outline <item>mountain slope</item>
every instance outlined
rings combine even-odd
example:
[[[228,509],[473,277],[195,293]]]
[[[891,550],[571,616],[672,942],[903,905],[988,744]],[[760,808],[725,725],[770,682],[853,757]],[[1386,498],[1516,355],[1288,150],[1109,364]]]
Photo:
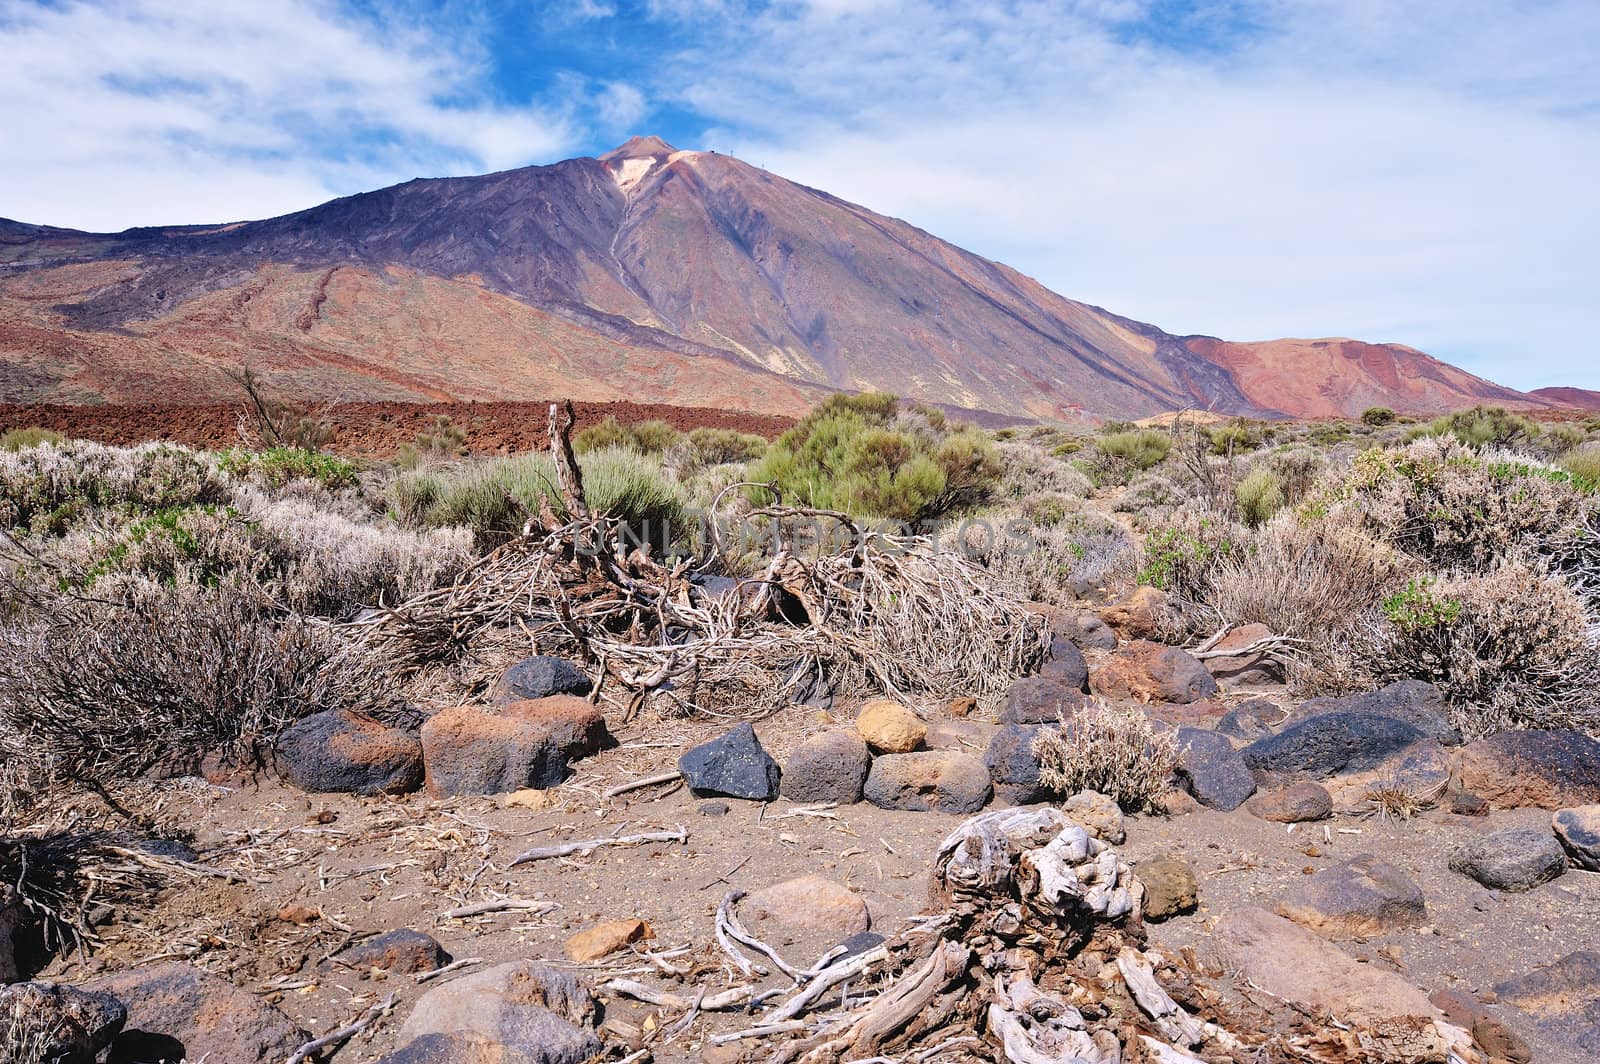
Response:
[[[336,398],[515,399],[562,393],[593,401],[631,398],[793,413],[829,390],[879,388],[958,407],[1023,417],[1140,416],[1189,405],[1254,415],[1350,415],[1378,403],[1421,413],[1487,400],[1538,403],[1401,346],[1318,340],[1243,344],[1175,335],[1057,295],[1027,277],[910,226],[715,153],[678,151],[656,138],[637,138],[604,156],[469,178],[418,180],[265,221],[96,235],[0,221],[0,400],[130,401],[162,396],[194,402],[227,397],[232,386],[221,370],[250,362],[281,387]]]

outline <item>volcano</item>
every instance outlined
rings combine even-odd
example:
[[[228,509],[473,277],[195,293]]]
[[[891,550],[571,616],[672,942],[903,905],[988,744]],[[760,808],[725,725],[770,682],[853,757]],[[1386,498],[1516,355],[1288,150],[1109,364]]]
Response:
[[[639,137],[601,156],[474,177],[419,179],[268,220],[94,234],[0,220],[0,402],[209,403],[237,397],[229,372],[249,364],[277,391],[316,400],[629,400],[795,414],[830,391],[875,389],[1004,419],[1132,418],[1188,407],[1252,416],[1353,416],[1372,405],[1428,414],[1483,402],[1553,405],[1477,377],[1406,346],[1337,339],[1237,342],[1176,334],[1058,295],[1018,271],[963,250],[912,226],[715,152],[678,150],[657,137]]]

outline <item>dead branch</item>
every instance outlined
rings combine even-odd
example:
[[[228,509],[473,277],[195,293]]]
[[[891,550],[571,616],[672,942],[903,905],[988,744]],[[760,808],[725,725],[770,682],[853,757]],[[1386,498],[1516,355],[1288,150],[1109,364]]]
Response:
[[[543,860],[571,856],[585,856],[602,847],[624,845],[634,845],[657,842],[686,842],[688,837],[686,830],[680,827],[677,831],[665,831],[599,838],[534,848],[516,856],[510,863],[510,867]]]
[[[390,1012],[396,1003],[396,993],[391,993],[385,1000],[373,1006],[358,1020],[329,1034],[301,1045],[288,1059],[287,1064],[302,1064],[325,1049],[342,1045],[371,1026]]]

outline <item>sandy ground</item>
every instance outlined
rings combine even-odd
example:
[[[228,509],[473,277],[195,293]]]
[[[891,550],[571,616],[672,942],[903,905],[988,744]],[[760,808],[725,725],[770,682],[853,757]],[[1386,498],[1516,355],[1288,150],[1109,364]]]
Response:
[[[434,801],[423,795],[378,799],[305,795],[270,780],[224,789],[191,779],[152,785],[144,805],[158,821],[186,827],[206,863],[242,874],[242,884],[210,880],[179,886],[149,918],[106,928],[107,945],[87,960],[59,960],[44,976],[69,982],[167,957],[187,958],[268,997],[314,1035],[339,1027],[394,990],[400,1000],[394,1015],[336,1055],[339,1062],[371,1061],[394,1047],[394,1034],[423,988],[403,975],[380,981],[322,961],[346,945],[397,927],[432,933],[456,958],[482,958],[479,966],[531,957],[578,970],[595,984],[620,974],[665,986],[637,950],[693,946],[705,981],[727,981],[712,940],[713,914],[724,895],[816,872],[850,885],[864,897],[876,929],[889,934],[924,906],[927,865],[938,843],[960,820],[943,814],[894,812],[861,805],[806,816],[785,800],[766,805],[731,800],[723,817],[702,814],[705,803],[682,789],[654,788],[606,801],[605,788],[671,767],[682,746],[705,739],[708,726],[684,722],[620,736],[621,746],[583,763],[543,810],[506,806],[496,797]],[[1600,877],[1576,872],[1525,895],[1493,895],[1445,868],[1449,850],[1486,829],[1548,823],[1548,814],[1530,809],[1471,819],[1432,810],[1402,824],[1346,816],[1291,832],[1241,810],[1226,814],[1202,810],[1178,817],[1131,817],[1124,853],[1132,863],[1172,853],[1190,860],[1200,881],[1201,909],[1153,928],[1153,941],[1171,948],[1210,940],[1209,927],[1238,906],[1270,906],[1311,871],[1368,851],[1401,866],[1423,886],[1431,912],[1430,928],[1347,945],[1355,956],[1401,973],[1424,988],[1480,990],[1575,950],[1600,948]],[[562,955],[565,938],[601,920],[634,917],[648,920],[655,938],[596,965],[574,965]],[[602,849],[589,856],[508,867],[513,855],[547,842],[682,827],[688,843]],[[1509,1009],[1503,1014],[1547,1062],[1578,1062],[1574,1029],[1544,1028]],[[718,1015],[655,1052],[657,1061],[699,1060],[707,1035],[748,1025],[748,1016]],[[778,758],[820,717],[798,709],[757,726]],[[551,906],[547,913],[505,912],[461,920],[440,915],[452,907],[496,897],[525,898]],[[981,749],[993,724],[944,720],[935,728],[934,744]],[[834,943],[826,933],[774,933],[769,940],[792,959],[808,963]],[[652,1008],[619,1002],[607,1007],[615,1031],[650,1027]],[[321,914],[304,926],[278,916],[292,904]]]

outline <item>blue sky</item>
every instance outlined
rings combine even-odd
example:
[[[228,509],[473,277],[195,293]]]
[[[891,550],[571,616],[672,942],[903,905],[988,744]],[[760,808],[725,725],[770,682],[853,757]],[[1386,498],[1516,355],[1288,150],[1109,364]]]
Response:
[[[1395,0],[572,0],[558,5],[492,0],[220,0],[0,0],[0,216],[92,229],[268,216],[414,176],[472,173],[601,152],[633,133],[656,132],[681,147],[715,148],[898,217],[1036,276],[1055,290],[1170,329],[1244,339],[1335,334],[1408,343],[1512,386],[1600,385],[1595,256],[1600,232],[1600,6],[1590,0],[1424,3]]]

